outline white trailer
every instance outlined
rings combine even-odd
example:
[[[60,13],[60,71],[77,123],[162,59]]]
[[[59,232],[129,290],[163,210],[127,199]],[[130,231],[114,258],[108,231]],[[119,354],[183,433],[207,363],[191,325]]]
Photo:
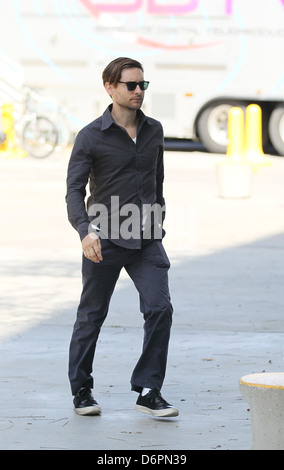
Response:
[[[149,112],[163,122],[166,137],[198,139],[212,152],[225,152],[227,145],[227,115],[232,106],[246,107],[250,102],[261,105],[263,118],[263,140],[265,144],[269,139],[279,154],[284,155],[284,63],[283,59],[284,43],[284,0],[198,0],[183,2],[167,2],[169,6],[162,6],[165,2],[152,2],[148,2],[148,11],[140,30],[133,32],[133,38],[145,54],[146,76],[150,76],[151,84],[145,105],[149,107]],[[146,57],[146,51],[152,51],[152,57]]]
[[[265,144],[269,139],[278,153],[284,156],[284,0],[110,0],[103,2],[99,0],[14,0],[5,4],[0,39],[4,52],[24,67],[27,83],[41,88],[49,95],[55,95],[71,107],[73,122],[88,122],[102,112],[109,101],[102,86],[101,73],[104,66],[111,60],[120,56],[132,57],[142,61],[145,71],[145,78],[151,82],[146,94],[144,109],[146,113],[162,121],[166,138],[199,140],[212,152],[225,152],[227,144],[227,113],[233,105],[244,107],[254,102],[261,106],[263,114],[263,139]],[[17,41],[5,41],[12,31],[17,31]]]

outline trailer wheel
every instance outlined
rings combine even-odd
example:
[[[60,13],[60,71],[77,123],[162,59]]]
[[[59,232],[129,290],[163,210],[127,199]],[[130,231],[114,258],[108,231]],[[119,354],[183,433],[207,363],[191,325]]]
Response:
[[[225,103],[214,105],[208,106],[201,114],[198,120],[197,127],[198,134],[201,141],[205,146],[209,152],[216,153],[226,153],[228,142],[227,133],[227,129],[228,115],[232,105]]]
[[[280,106],[275,108],[272,113],[269,122],[269,136],[272,144],[275,149],[279,154],[279,155],[284,156],[284,106]]]
[[[228,116],[232,107],[241,107],[245,113],[247,105],[251,103],[245,100],[237,102],[222,102],[212,104],[203,110],[197,122],[197,128],[198,136],[209,152],[216,153],[226,153],[227,149],[228,141],[227,129],[228,123]],[[262,104],[262,143],[264,147],[268,141],[268,116],[266,107]],[[283,147],[283,136],[284,132],[283,128],[284,124],[281,120],[281,125],[282,133],[280,139],[282,143],[282,152],[284,152]],[[282,116],[283,114],[283,106],[282,109]]]

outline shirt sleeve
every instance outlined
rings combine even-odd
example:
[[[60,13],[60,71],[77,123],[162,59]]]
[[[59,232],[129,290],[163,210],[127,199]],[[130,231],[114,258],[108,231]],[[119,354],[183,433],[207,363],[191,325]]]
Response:
[[[164,172],[164,141],[163,130],[161,130],[162,134],[161,141],[158,158],[157,167],[156,183],[157,185],[157,203],[164,209],[162,212],[162,221],[160,221],[161,224],[164,220],[165,216],[165,200],[163,194]]]
[[[80,131],[76,138],[69,162],[67,174],[67,189],[66,198],[68,218],[72,226],[78,231],[81,241],[89,232],[89,220],[85,202],[86,190],[93,161],[93,154],[91,146],[89,142],[88,137],[84,131]]]

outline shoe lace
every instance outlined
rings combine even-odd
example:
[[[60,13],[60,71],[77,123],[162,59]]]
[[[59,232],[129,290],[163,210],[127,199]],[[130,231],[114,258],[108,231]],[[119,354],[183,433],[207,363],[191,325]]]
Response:
[[[151,390],[150,394],[149,395],[149,399],[157,404],[162,405],[168,405],[168,404],[164,398],[162,397],[161,393],[157,390]]]
[[[92,393],[90,389],[86,388],[81,388],[83,389],[79,390],[80,397],[84,398],[82,399],[89,398],[93,398],[92,395]]]

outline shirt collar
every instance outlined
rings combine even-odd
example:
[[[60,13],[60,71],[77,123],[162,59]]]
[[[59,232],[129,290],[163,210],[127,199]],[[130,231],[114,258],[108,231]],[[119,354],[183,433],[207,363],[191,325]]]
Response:
[[[116,123],[115,122],[111,114],[112,106],[113,106],[111,103],[105,111],[102,116],[102,123],[101,130],[103,131],[107,129],[112,125]],[[150,126],[152,123],[150,119],[140,110],[139,111],[138,109],[137,114],[138,112],[139,122],[141,126],[146,120]]]

